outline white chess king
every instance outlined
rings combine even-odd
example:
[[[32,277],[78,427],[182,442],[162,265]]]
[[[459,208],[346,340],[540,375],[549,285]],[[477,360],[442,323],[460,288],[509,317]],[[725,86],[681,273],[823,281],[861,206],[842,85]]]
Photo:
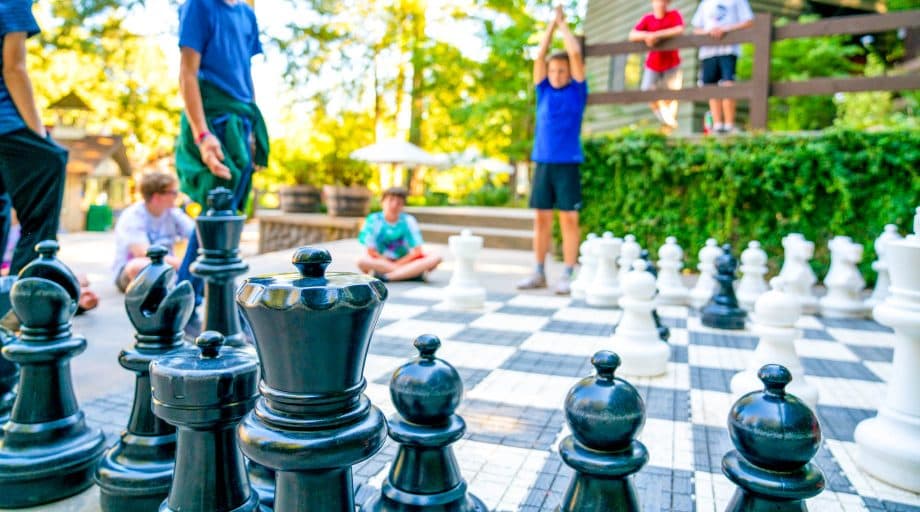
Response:
[[[890,241],[886,247],[891,283],[889,297],[874,309],[874,318],[880,323],[894,329],[896,341],[892,370],[885,399],[876,417],[865,420],[856,427],[854,437],[859,449],[857,462],[865,471],[890,484],[916,493],[920,491],[920,392],[920,289],[920,206],[914,220],[914,234],[902,240]]]
[[[483,246],[483,237],[473,236],[469,229],[464,229],[459,236],[456,235],[449,237],[448,244],[451,251],[455,258],[455,269],[448,285],[445,289],[447,307],[458,309],[480,309],[484,307],[486,292],[485,288],[480,285],[475,275],[475,262],[480,253]]]

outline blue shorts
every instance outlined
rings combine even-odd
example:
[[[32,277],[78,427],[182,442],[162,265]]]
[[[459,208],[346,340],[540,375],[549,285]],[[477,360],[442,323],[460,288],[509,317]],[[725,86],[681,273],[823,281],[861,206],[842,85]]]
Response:
[[[701,60],[701,82],[705,85],[717,84],[728,81],[734,81],[735,77],[737,57],[736,55],[720,55]]]
[[[581,209],[582,201],[580,174],[580,164],[576,163],[563,164],[537,163],[532,188],[529,204],[530,208],[545,210],[557,209],[563,211],[576,211]]]

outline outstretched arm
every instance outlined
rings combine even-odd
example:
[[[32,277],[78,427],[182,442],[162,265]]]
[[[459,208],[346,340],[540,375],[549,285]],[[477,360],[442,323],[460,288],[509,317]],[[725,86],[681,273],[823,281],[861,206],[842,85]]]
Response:
[[[180,61],[180,89],[185,107],[185,112],[198,146],[202,161],[214,175],[227,180],[232,178],[228,167],[223,164],[224,157],[219,141],[214,135],[208,134],[208,128],[203,106],[203,102],[198,80],[198,73],[201,61],[201,55],[194,49],[187,47],[182,47]]]
[[[27,126],[41,137],[45,137],[45,130],[35,101],[33,89],[26,67],[26,48],[25,43],[27,36],[27,32],[12,32],[5,35],[3,39],[2,70],[2,76],[15,106]]]
[[[556,23],[563,37],[564,45],[569,58],[571,75],[574,80],[581,82],[585,82],[585,74],[584,63],[581,50],[581,46],[569,28],[564,16],[561,6],[556,6]]]
[[[553,38],[554,32],[556,26],[555,21],[548,23],[546,30],[542,36],[537,55],[534,62],[533,75],[534,84],[536,85],[542,82],[547,77],[547,68],[546,57]]]

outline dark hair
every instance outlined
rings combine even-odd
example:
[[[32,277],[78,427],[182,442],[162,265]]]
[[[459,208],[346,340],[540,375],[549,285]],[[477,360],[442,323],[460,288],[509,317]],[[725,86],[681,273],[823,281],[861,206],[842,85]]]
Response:
[[[547,63],[554,60],[564,61],[567,65],[571,63],[568,54],[565,52],[558,52],[550,55],[547,61]]]
[[[385,199],[390,196],[401,198],[405,202],[408,195],[408,191],[403,187],[399,186],[396,186],[385,189],[381,199]]]

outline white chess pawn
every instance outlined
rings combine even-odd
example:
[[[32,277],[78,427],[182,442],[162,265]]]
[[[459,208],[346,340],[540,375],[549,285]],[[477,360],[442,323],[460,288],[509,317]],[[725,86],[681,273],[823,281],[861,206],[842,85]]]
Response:
[[[741,255],[741,264],[740,268],[742,275],[736,290],[736,295],[742,308],[748,311],[752,310],[758,297],[769,290],[764,277],[768,270],[767,265],[768,257],[758,241],[751,241]]]
[[[675,237],[668,236],[664,245],[659,248],[658,272],[657,285],[659,293],[657,299],[658,304],[679,305],[687,305],[689,290],[683,283],[680,273],[683,263],[683,252]]]
[[[914,233],[903,239],[888,242],[886,256],[889,266],[891,295],[872,312],[876,321],[894,329],[895,347],[890,376],[884,398],[876,417],[865,420],[856,427],[854,436],[858,449],[856,462],[868,473],[892,485],[920,494],[920,399],[920,370],[920,269],[920,207],[914,222]]]
[[[828,292],[819,302],[822,316],[830,318],[861,318],[866,317],[868,312],[860,296],[866,282],[858,270],[857,265],[862,258],[863,248],[861,244],[853,243],[849,237],[841,236],[836,236],[828,243],[831,254],[831,264],[824,282]]]
[[[789,370],[792,376],[792,382],[786,387],[786,391],[798,397],[814,409],[818,400],[818,391],[805,377],[803,368],[795,347],[795,341],[800,335],[800,330],[794,327],[801,315],[801,306],[797,299],[784,291],[784,279],[775,276],[770,282],[771,290],[764,293],[757,299],[751,317],[753,333],[760,338],[757,347],[751,356],[746,369],[733,377],[730,384],[732,393],[737,397],[749,392],[763,389],[763,384],[757,376],[758,369],[767,364],[781,364]]]
[[[715,260],[724,253],[714,238],[707,239],[704,247],[698,252],[699,263],[697,268],[700,272],[699,277],[694,287],[690,292],[690,303],[694,308],[699,309],[706,305],[714,294],[718,287],[718,283],[715,279]]]
[[[483,237],[473,236],[469,229],[464,229],[459,236],[455,235],[448,238],[448,245],[455,259],[455,268],[448,285],[445,289],[447,307],[458,309],[480,309],[484,307],[486,292],[485,288],[480,285],[475,274],[475,262],[480,253],[483,246]]]
[[[871,295],[866,301],[866,307],[870,310],[883,301],[889,294],[889,288],[890,284],[887,260],[885,256],[888,242],[902,238],[894,224],[889,224],[885,226],[883,233],[874,241],[874,246],[877,256],[877,260],[872,264],[872,268],[877,274],[877,278],[875,286]]]
[[[593,242],[599,238],[595,233],[589,233],[584,241],[580,244],[580,255],[579,260],[580,266],[575,279],[571,285],[571,297],[578,299],[584,299],[587,287],[592,283],[596,273],[598,264],[598,258],[596,252],[596,243]]]
[[[619,270],[618,278],[621,283],[625,276],[632,268],[632,262],[639,259],[642,250],[640,245],[636,241],[636,237],[631,234],[626,234],[620,252],[620,256],[618,260]]]
[[[670,346],[661,340],[652,314],[655,304],[656,285],[654,276],[647,272],[647,263],[643,260],[638,260],[633,263],[632,270],[624,276],[623,287],[623,296],[619,302],[623,312],[622,317],[612,337],[611,343],[612,349],[621,357],[622,363],[619,371],[626,375],[641,376],[654,376],[666,373],[668,361],[670,357]]]
[[[598,257],[598,267],[592,283],[587,287],[585,299],[588,305],[604,307],[616,307],[622,294],[618,278],[617,260],[622,243],[622,239],[616,238],[610,233],[605,233],[602,238],[596,241],[596,253]]]
[[[817,278],[809,263],[814,253],[814,242],[806,240],[802,234],[796,233],[790,233],[781,240],[784,248],[784,262],[779,275],[785,281],[784,290],[798,299],[801,305],[803,314],[814,314],[818,312],[818,301],[813,291]]]

